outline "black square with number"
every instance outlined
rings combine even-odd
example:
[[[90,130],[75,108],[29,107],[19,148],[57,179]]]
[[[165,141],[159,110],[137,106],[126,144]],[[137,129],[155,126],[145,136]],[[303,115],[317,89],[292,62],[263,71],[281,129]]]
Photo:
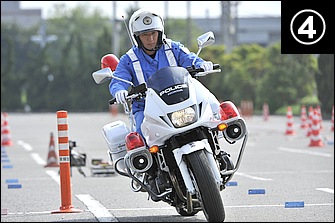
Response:
[[[300,2],[285,0],[281,2],[281,53],[286,54],[334,54],[334,45],[333,22],[330,15],[331,5],[324,2],[321,3],[313,1],[311,2],[306,1]]]

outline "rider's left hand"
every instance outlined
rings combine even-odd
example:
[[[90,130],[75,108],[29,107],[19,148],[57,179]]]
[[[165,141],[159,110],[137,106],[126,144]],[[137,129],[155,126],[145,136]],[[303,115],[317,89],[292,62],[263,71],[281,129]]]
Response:
[[[203,69],[205,70],[203,71],[209,71],[213,70],[213,63],[210,61],[204,61],[201,65],[200,67]]]

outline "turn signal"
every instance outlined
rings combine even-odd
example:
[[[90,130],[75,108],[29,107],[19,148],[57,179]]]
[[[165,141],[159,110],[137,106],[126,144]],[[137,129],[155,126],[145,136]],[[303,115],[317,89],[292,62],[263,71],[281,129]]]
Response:
[[[159,147],[156,145],[153,146],[149,148],[150,153],[157,153],[159,151]]]
[[[229,126],[225,123],[220,123],[220,125],[219,123],[217,127],[219,131],[223,131],[224,130]]]

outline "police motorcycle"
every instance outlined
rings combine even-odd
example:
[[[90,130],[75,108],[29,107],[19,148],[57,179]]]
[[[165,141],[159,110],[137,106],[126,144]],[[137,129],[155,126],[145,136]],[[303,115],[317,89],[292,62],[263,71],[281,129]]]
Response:
[[[192,216],[202,211],[208,221],[221,222],[225,221],[225,209],[220,193],[238,169],[247,143],[248,133],[246,124],[235,105],[231,101],[213,102],[212,94],[196,78],[212,73],[220,72],[219,65],[215,63],[213,71],[204,71],[200,68],[190,67],[186,69],[182,67],[166,67],[159,70],[150,77],[147,82],[135,87],[131,82],[131,89],[127,97],[128,102],[141,98],[145,98],[144,118],[141,128],[145,141],[135,130],[134,121],[129,103],[123,104],[125,113],[129,119],[129,124],[119,120],[106,124],[101,131],[109,148],[107,151],[117,173],[131,179],[130,186],[133,192],[147,192],[154,202],[160,201],[165,202],[174,207],[181,216]],[[227,146],[241,140],[239,151],[234,165],[229,156],[220,146],[220,139],[226,139]],[[97,84],[101,84],[113,78],[117,78],[108,66],[91,74]],[[207,32],[197,38],[199,50],[197,51],[197,57],[203,47],[213,44],[215,40],[213,32]],[[150,173],[154,172],[156,176],[154,180],[155,190],[148,181]],[[115,98],[109,101],[110,106],[116,102]]]

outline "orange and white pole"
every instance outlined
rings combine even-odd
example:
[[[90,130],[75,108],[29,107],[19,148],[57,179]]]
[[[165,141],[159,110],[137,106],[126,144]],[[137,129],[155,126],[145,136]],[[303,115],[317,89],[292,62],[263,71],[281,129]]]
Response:
[[[331,127],[330,131],[332,131],[333,133],[334,129],[334,105],[332,106],[332,110],[331,123]]]
[[[59,152],[59,158],[60,178],[61,200],[61,206],[59,211],[54,211],[51,213],[67,213],[80,212],[83,210],[74,209],[72,203],[71,181],[70,158],[69,140],[68,133],[68,116],[67,111],[60,110],[62,111],[57,111],[58,136]]]

